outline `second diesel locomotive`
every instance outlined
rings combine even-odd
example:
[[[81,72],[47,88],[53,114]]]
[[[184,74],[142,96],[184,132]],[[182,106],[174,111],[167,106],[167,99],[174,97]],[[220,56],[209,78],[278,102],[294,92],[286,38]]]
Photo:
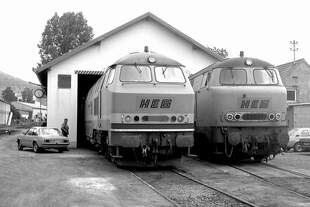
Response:
[[[189,148],[193,146],[194,140],[193,136],[194,126],[194,92],[188,79],[183,72],[183,65],[176,61],[157,53],[149,52],[147,48],[144,52],[133,53],[122,58],[109,67],[102,76],[89,91],[86,99],[85,108],[85,114],[86,134],[87,138],[92,145],[96,146],[118,165],[124,165],[153,166],[167,164],[168,161],[180,158],[182,154],[187,153]]]
[[[281,148],[285,148],[288,142],[288,131],[286,119],[286,112],[287,108],[286,101],[286,90],[282,83],[278,70],[271,64],[261,60],[253,58],[248,58],[241,56],[242,57],[228,59],[211,65],[191,76],[190,79],[194,89],[196,98],[195,119],[195,147],[197,152],[200,156],[204,156],[206,152],[223,155],[230,158],[247,158],[251,157],[257,160],[261,160],[281,152]]]

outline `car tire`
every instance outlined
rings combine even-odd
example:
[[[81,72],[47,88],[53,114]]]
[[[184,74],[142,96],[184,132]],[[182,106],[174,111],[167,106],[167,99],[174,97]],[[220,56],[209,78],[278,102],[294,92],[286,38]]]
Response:
[[[58,152],[61,153],[65,150],[63,149],[58,149]]]
[[[41,150],[40,149],[37,143],[35,141],[33,144],[33,150],[36,154],[37,153]]]
[[[296,143],[295,143],[294,147],[293,147],[295,152],[299,152],[303,151],[303,149],[300,143],[298,142]]]
[[[23,146],[21,144],[19,139],[17,142],[17,144],[18,150],[21,151],[23,150]]]

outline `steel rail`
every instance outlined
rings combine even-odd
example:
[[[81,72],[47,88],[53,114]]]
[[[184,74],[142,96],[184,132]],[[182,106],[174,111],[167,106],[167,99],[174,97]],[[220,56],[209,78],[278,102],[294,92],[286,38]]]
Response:
[[[223,194],[240,202],[249,206],[254,207],[258,207],[258,206],[243,199],[227,192],[220,189],[216,187],[209,184],[207,184],[185,173],[178,171],[180,170],[172,169],[172,173],[173,172],[181,176],[190,180],[203,186],[211,189],[218,192]]]
[[[174,201],[169,198],[165,195],[159,191],[153,186],[144,180],[139,176],[133,172],[131,171],[130,171],[133,176],[134,176],[141,182],[150,188],[155,192],[161,196],[172,204],[174,205],[172,206],[178,207],[182,207]]]
[[[282,186],[268,180],[263,177],[260,176],[247,170],[241,168],[233,165],[228,165],[231,167],[246,173],[255,177],[264,182],[278,187],[296,195],[304,198],[310,200],[310,197],[306,195],[295,191],[288,188],[286,188]]]
[[[295,175],[302,177],[306,179],[309,179],[310,181],[310,176],[302,173],[291,170],[290,170],[276,166],[272,164],[266,163],[260,163],[263,165],[276,169],[283,171],[288,172]]]

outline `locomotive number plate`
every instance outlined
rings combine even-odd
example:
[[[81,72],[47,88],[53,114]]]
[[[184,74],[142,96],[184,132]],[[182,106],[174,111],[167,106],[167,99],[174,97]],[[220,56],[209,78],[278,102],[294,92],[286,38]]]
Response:
[[[266,98],[241,98],[243,99],[239,99],[239,105],[240,109],[265,109],[269,108],[270,103],[270,99]]]
[[[172,108],[173,100],[173,98],[169,97],[137,97],[137,110],[149,110],[164,109],[168,110]]]

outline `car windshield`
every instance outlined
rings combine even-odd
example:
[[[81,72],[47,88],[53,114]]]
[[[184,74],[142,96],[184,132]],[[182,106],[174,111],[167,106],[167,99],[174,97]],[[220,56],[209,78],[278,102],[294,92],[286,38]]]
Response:
[[[60,135],[60,131],[58,129],[54,128],[43,128],[38,131],[40,131],[40,135],[45,136],[58,136]]]
[[[160,82],[173,83],[184,83],[185,81],[185,79],[182,71],[181,68],[177,67],[172,67],[162,66],[160,67],[155,67],[155,71],[156,81]]]
[[[278,84],[278,80],[277,75],[275,71],[276,70],[270,69],[254,69],[253,74],[255,82],[255,84],[262,85],[273,85]]]
[[[134,65],[126,65],[122,66],[120,74],[120,81],[127,82],[149,82],[152,80],[151,75],[151,71],[149,67],[148,66]]]
[[[247,75],[245,70],[243,69],[222,69],[220,73],[220,83],[223,85],[242,85],[247,83]]]

